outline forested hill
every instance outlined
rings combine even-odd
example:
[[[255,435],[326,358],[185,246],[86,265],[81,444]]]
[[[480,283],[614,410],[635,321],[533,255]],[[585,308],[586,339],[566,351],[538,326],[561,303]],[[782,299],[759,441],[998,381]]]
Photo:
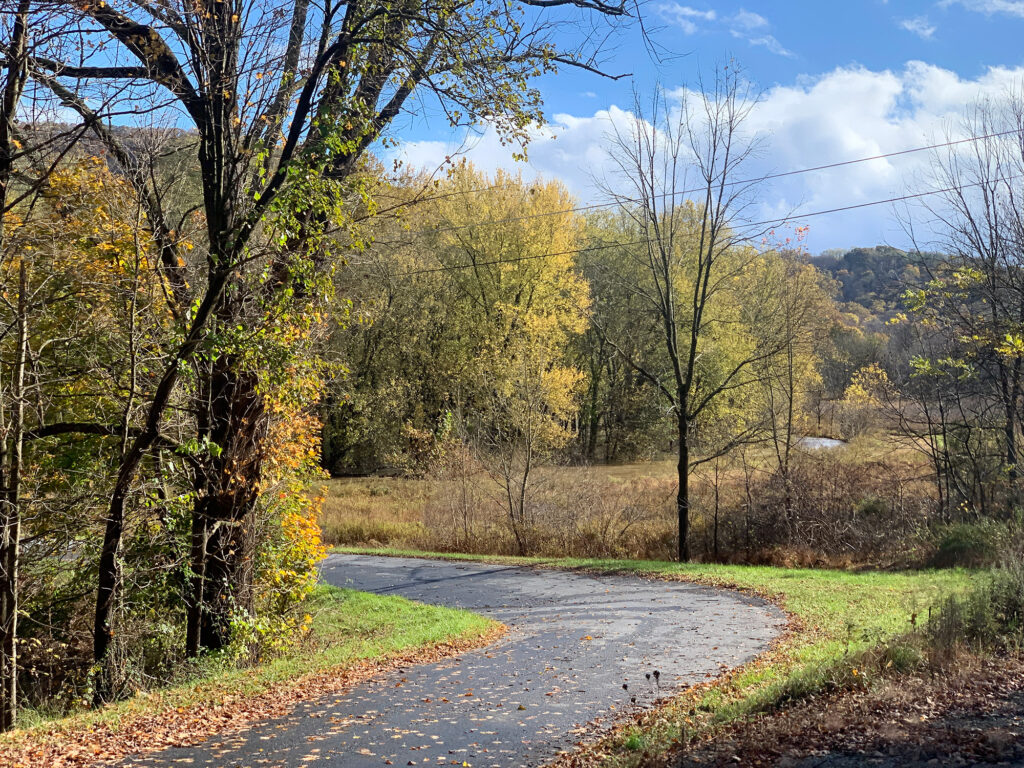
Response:
[[[875,315],[887,318],[902,308],[901,296],[909,288],[919,285],[923,279],[927,280],[928,266],[939,262],[942,257],[935,253],[907,252],[888,246],[880,245],[873,247],[858,247],[848,250],[835,249],[827,250],[812,258],[813,265],[837,281],[839,288],[837,300],[859,304]]]

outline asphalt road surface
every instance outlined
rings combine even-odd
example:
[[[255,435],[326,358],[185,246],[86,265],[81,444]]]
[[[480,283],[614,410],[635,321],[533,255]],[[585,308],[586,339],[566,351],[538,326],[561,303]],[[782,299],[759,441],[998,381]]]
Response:
[[[214,738],[195,747],[172,749],[127,761],[130,766],[191,766],[241,768],[329,765],[362,768],[396,765],[514,768],[542,765],[594,732],[595,726],[757,656],[785,626],[780,610],[737,593],[682,583],[469,563],[332,554],[321,569],[324,580],[334,585],[477,611],[506,623],[512,631],[496,645],[439,663],[406,668],[344,693],[304,704],[287,717],[260,723],[246,731]]]

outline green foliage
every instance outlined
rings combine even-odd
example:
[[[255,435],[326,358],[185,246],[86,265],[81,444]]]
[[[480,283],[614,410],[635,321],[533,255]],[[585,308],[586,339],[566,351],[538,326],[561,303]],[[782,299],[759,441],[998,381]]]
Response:
[[[402,4],[348,3],[343,14],[300,1],[267,10],[249,3],[228,7],[66,4],[41,18],[25,59],[9,61],[5,124],[54,98],[67,107],[68,126],[18,121],[32,147],[15,140],[0,185],[30,185],[2,223],[0,353],[6,363],[32,351],[27,397],[18,372],[0,387],[1,469],[13,508],[3,538],[18,549],[17,521],[24,518],[29,586],[23,606],[5,598],[4,632],[24,613],[22,633],[50,653],[72,648],[66,672],[29,664],[34,696],[95,683],[96,704],[163,680],[181,659],[224,646],[232,632],[239,657],[278,652],[309,623],[295,611],[312,593],[322,552],[316,527],[319,423],[312,416],[328,379],[345,371],[320,356],[330,313],[343,325],[351,298],[334,298],[336,269],[371,243],[381,172],[365,155],[409,105],[436,98],[452,126],[487,123],[521,151],[544,115],[534,77],[591,58],[579,47],[563,52],[553,31],[565,22],[517,4],[427,0]],[[456,331],[427,319],[419,330],[441,333],[453,376],[405,388],[376,381],[336,394],[350,412],[332,420],[331,448],[347,428],[343,443],[407,454],[418,468],[431,462],[451,435],[455,406],[481,416],[475,430],[534,435],[539,452],[567,441],[579,374],[562,360],[568,337],[581,331],[587,292],[565,260],[476,274],[490,298],[478,306],[468,285],[452,279],[433,304]],[[521,180],[501,178],[493,199],[495,216],[570,207],[568,196],[555,184],[531,191]],[[508,234],[525,253],[571,241],[575,235],[570,215],[548,223],[548,238],[532,222],[490,233],[480,249],[498,255]],[[96,94],[108,87],[138,99],[137,123]],[[400,399],[404,413],[381,430],[361,417]],[[427,237],[426,248],[459,257],[460,242],[442,236]],[[67,79],[66,65],[112,57],[128,68],[86,67]],[[103,156],[80,163],[76,142],[87,134]],[[25,63],[36,55],[52,63],[54,75],[42,77]],[[447,184],[452,190],[482,181],[464,168]],[[28,412],[26,461],[19,467],[21,435],[20,412]],[[466,210],[440,204],[428,210],[453,221]],[[587,3],[600,16],[623,17],[625,9]],[[3,725],[14,716],[15,696],[4,694]],[[411,339],[412,355],[431,359],[421,337]],[[7,472],[24,470],[21,499]],[[26,91],[12,87],[18,71],[34,82]],[[196,41],[216,55],[192,62]],[[87,27],[95,34],[87,44],[70,31]],[[396,210],[414,201],[410,188]]]
[[[625,737],[623,741],[623,747],[628,750],[634,752],[642,750],[645,744],[645,740],[640,732],[635,730],[630,730]]]
[[[948,568],[953,567],[982,567],[994,565],[999,559],[1003,550],[1010,538],[1010,531],[1006,524],[991,520],[954,523],[940,527],[935,534],[935,551],[931,559],[931,564],[936,567]]]
[[[652,309],[641,292],[633,289],[632,280],[640,272],[627,249],[614,247],[614,243],[634,241],[639,235],[629,216],[597,211],[587,216],[584,232],[584,252],[581,258],[583,276],[591,284],[591,326],[573,343],[578,366],[586,375],[581,402],[581,425],[577,452],[586,459],[619,462],[649,458],[669,445],[673,431],[671,422],[666,417],[662,394],[654,383],[638,373],[629,361],[650,358],[657,354],[660,342],[660,328],[650,320]]]
[[[25,727],[13,737],[37,745],[45,735],[102,727],[117,731],[130,729],[141,719],[150,718],[178,708],[209,705],[230,698],[254,697],[307,675],[330,670],[344,671],[364,660],[380,660],[397,653],[407,653],[447,642],[475,639],[494,629],[495,624],[484,617],[465,611],[411,602],[399,597],[377,595],[319,585],[307,602],[312,622],[304,643],[256,666],[241,671],[229,653],[206,657],[197,665],[182,671],[183,681],[158,692],[120,702],[100,710],[90,710],[77,704],[69,716],[66,710],[49,713],[42,710],[26,713]]]
[[[951,596],[942,602],[926,629],[933,648],[940,653],[949,653],[964,645],[979,651],[995,650],[1017,652],[1024,646],[1024,565],[1019,556],[1010,555],[972,590],[964,594]]]

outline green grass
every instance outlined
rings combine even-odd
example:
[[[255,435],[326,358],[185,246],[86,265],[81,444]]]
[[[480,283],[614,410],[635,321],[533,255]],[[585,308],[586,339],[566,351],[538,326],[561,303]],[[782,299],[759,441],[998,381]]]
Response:
[[[340,548],[334,551],[449,558],[603,572],[614,572],[688,580],[757,593],[776,602],[796,620],[793,632],[775,649],[717,685],[700,690],[653,715],[643,718],[638,726],[622,732],[602,747],[610,765],[634,765],[639,745],[652,754],[666,750],[679,735],[681,722],[689,717],[693,728],[705,730],[834,685],[866,681],[874,672],[866,657],[877,656],[875,667],[905,666],[912,663],[915,651],[896,641],[925,621],[929,611],[951,595],[965,593],[982,578],[981,572],[958,569],[887,572],[847,571],[620,560],[521,558],[428,553],[394,550]]]
[[[327,586],[317,586],[306,608],[313,618],[311,631],[300,645],[264,664],[248,669],[229,668],[211,661],[192,678],[181,684],[143,694],[96,711],[83,711],[59,718],[37,722],[0,737],[0,750],[43,739],[100,727],[116,730],[131,728],[133,720],[183,708],[216,705],[228,699],[259,696],[307,675],[336,670],[340,672],[367,660],[383,660],[390,656],[423,650],[445,643],[472,641],[492,633],[498,625],[485,617],[465,611],[416,603],[400,597],[382,596]]]

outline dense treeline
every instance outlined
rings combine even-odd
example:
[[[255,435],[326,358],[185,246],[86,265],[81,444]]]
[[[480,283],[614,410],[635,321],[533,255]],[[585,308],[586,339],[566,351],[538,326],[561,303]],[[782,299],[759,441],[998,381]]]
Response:
[[[655,177],[606,208],[577,215],[557,186],[504,176],[488,180],[464,164],[439,188],[442,201],[420,221],[394,222],[366,252],[365,282],[354,295],[354,324],[333,334],[333,350],[352,373],[335,381],[325,414],[325,468],[337,475],[393,472],[431,477],[438,483],[425,507],[422,533],[342,523],[332,541],[377,541],[478,550],[642,556],[684,556],[693,511],[692,553],[700,557],[771,559],[773,549],[804,562],[947,557],[949,548],[990,557],[996,540],[1013,534],[1018,507],[1021,406],[1020,228],[1012,180],[1022,159],[1012,138],[983,139],[933,163],[952,193],[929,213],[942,224],[928,249],[857,248],[810,257],[789,240],[772,247],[772,236],[733,235],[732,220],[713,221],[705,203],[660,204],[672,198],[671,177]],[[558,429],[541,441],[530,423],[496,422],[501,408],[522,409],[524,401],[482,407],[500,370],[517,364],[518,357],[484,354],[482,345],[507,321],[482,279],[507,279],[518,300],[552,278],[535,264],[545,261],[576,285],[557,346],[541,345],[537,353],[570,396],[556,405],[533,401]],[[558,493],[568,476],[536,471],[536,464],[571,466],[642,461],[670,456],[680,465],[676,485],[636,485],[633,499],[592,472],[585,475],[594,488]],[[643,178],[642,151],[626,142],[624,167]],[[809,437],[836,438],[852,446],[837,453],[818,450]],[[449,194],[475,185],[472,205],[451,206]],[[980,137],[997,133],[990,122],[967,127]],[[716,225],[722,239],[710,250],[702,238]],[[692,350],[692,374],[679,376]],[[713,291],[693,293],[703,278]],[[994,520],[998,527],[963,527]],[[501,430],[504,453],[493,438]],[[1012,120],[1012,103],[1000,119]]]
[[[884,322],[903,309],[903,295],[909,289],[919,287],[922,281],[922,275],[929,265],[937,265],[941,260],[941,254],[911,253],[888,246],[877,246],[869,248],[859,247],[845,251],[829,250],[814,257],[814,265],[834,279],[838,285],[837,301],[859,305]]]

